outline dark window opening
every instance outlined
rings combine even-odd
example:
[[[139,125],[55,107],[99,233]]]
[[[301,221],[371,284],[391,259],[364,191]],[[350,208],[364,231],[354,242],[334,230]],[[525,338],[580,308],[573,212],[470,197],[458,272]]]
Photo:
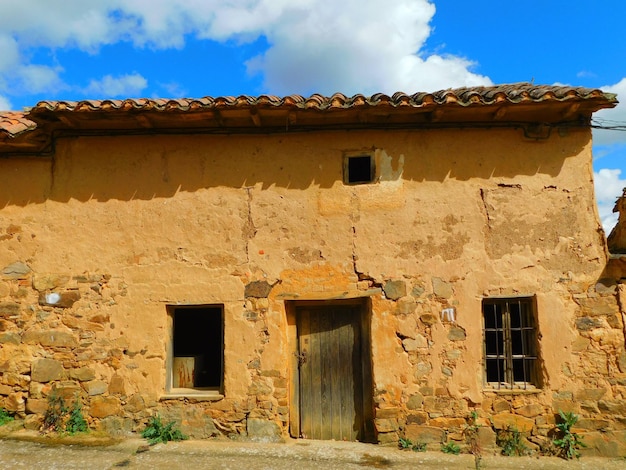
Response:
[[[536,377],[537,372],[536,331],[533,310],[533,298],[528,298],[511,299],[485,299],[483,303],[484,347],[486,383],[497,388],[526,388],[538,385]]]
[[[344,176],[345,182],[349,184],[360,184],[373,182],[375,171],[372,155],[361,155],[359,156],[350,156],[346,157]]]
[[[221,389],[223,373],[223,307],[207,306],[200,307],[177,307],[173,309],[173,387],[182,387]]]

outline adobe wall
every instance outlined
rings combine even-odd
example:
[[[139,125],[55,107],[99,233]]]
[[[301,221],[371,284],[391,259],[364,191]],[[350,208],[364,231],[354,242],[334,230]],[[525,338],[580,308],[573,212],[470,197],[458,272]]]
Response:
[[[593,196],[589,131],[554,132],[546,141],[525,140],[521,130],[471,130],[334,132],[268,136],[200,136],[88,137],[58,140],[54,158],[0,158],[0,270],[0,406],[24,415],[28,427],[37,428],[53,387],[67,397],[80,396],[92,425],[113,432],[139,429],[154,411],[182,423],[183,430],[197,438],[230,433],[265,438],[288,432],[293,347],[285,304],[290,298],[327,299],[371,294],[374,398],[378,441],[393,444],[402,434],[427,443],[458,438],[471,410],[477,410],[485,427],[484,443],[493,444],[495,430],[515,426],[537,443],[551,430],[557,410],[573,410],[581,415],[580,431],[585,433],[592,452],[623,456],[626,431],[626,360],[619,277],[605,271],[607,255]],[[219,399],[164,398],[168,326],[168,304],[224,304],[225,320],[224,397]],[[530,393],[484,392],[481,301],[484,297],[529,295],[536,296],[542,388]],[[374,184],[347,186],[342,183],[342,152],[374,149],[380,180]],[[456,322],[442,322],[440,312],[449,306],[456,309]]]

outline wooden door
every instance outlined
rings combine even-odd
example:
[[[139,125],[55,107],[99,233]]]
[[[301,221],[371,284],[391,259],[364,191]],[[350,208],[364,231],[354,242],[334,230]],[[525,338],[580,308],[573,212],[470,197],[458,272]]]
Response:
[[[340,306],[308,307],[298,308],[297,323],[299,352],[300,435],[305,438],[329,440],[363,440],[363,369],[361,341],[361,325],[360,308],[356,306]]]

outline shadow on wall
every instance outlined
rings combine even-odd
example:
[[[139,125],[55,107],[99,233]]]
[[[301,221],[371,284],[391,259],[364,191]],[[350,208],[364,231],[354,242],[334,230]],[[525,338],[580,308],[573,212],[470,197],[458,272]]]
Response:
[[[535,141],[524,138],[522,130],[511,129],[497,130],[448,130],[414,131],[344,131],[272,135],[242,135],[220,136],[208,135],[83,137],[58,139],[54,157],[32,157],[0,159],[0,208],[10,205],[22,206],[46,201],[91,200],[99,201],[168,198],[180,191],[193,192],[203,188],[221,187],[240,188],[262,184],[263,188],[276,187],[303,190],[313,186],[328,188],[343,180],[343,152],[365,151],[382,148],[392,159],[391,164],[396,170],[402,164],[401,179],[416,181],[433,181],[502,178],[540,174],[555,176],[559,174],[566,159],[578,155],[589,142],[590,133],[585,130],[571,131],[565,138],[555,133],[546,141]]]

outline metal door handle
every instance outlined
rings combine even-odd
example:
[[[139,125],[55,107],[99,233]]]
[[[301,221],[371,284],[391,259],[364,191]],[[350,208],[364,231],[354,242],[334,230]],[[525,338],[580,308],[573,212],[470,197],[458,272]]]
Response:
[[[299,367],[305,363],[306,363],[307,359],[307,352],[306,350],[299,353],[295,352],[294,353],[294,357],[295,355],[298,361],[298,365]]]

